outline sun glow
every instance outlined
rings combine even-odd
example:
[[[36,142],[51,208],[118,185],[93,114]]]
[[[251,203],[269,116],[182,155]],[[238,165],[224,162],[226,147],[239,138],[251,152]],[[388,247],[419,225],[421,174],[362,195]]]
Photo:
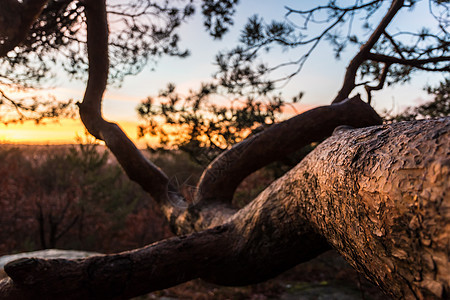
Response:
[[[76,143],[76,136],[84,137],[85,133],[85,129],[80,119],[62,119],[56,122],[49,121],[42,125],[36,125],[33,121],[29,121],[19,124],[0,125],[0,143],[29,144],[38,144],[42,145],[53,144],[71,144]],[[127,121],[119,121],[118,124],[133,141],[138,144],[138,146],[143,147],[152,140],[145,140],[141,139],[137,140],[137,122]]]
[[[52,145],[61,144],[71,144],[76,143],[76,136],[84,137],[85,133],[85,128],[80,119],[61,119],[56,121],[48,120],[39,125],[32,121],[26,121],[22,123],[13,123],[8,125],[0,124],[0,143],[25,144]],[[141,148],[146,146],[147,144],[153,146],[159,144],[159,136],[154,136],[150,137],[147,135],[143,138],[138,139],[138,126],[139,122],[136,120],[120,120],[116,122],[121,127],[131,140]],[[288,118],[295,114],[303,112],[309,108],[305,105],[297,105],[295,110],[290,106],[286,106],[282,111],[283,118]],[[171,132],[170,126],[166,124],[164,130]],[[179,128],[177,128],[178,134],[183,135]]]
[[[29,121],[19,124],[0,125],[0,141],[4,143],[33,144],[65,144],[74,143],[77,134],[81,136],[84,134],[84,128],[80,120],[64,119],[55,122],[49,121],[41,125],[36,125],[34,121]]]

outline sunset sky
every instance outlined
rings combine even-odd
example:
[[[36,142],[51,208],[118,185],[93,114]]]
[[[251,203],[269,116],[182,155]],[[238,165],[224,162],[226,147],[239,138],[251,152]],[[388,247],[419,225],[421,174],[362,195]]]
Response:
[[[104,114],[107,119],[118,122],[132,139],[136,139],[137,115],[135,108],[140,101],[150,95],[155,95],[170,82],[175,83],[179,92],[186,93],[190,89],[197,89],[201,81],[207,81],[215,71],[214,57],[219,50],[232,48],[237,42],[239,32],[248,16],[257,13],[268,21],[273,18],[281,20],[286,12],[282,4],[294,7],[305,4],[311,5],[312,1],[303,1],[243,0],[237,9],[234,28],[222,41],[213,41],[203,29],[201,16],[199,14],[181,28],[182,45],[191,50],[191,55],[184,59],[170,58],[166,57],[161,59],[153,72],[149,67],[137,76],[127,77],[120,88],[110,87],[105,96],[104,105]],[[346,66],[357,49],[349,48],[339,61],[335,60],[329,44],[322,42],[321,46],[313,53],[300,74],[292,79],[281,91],[288,99],[301,91],[305,93],[296,110],[301,111],[317,106],[328,104],[340,88]],[[49,122],[45,125],[36,126],[33,121],[22,124],[0,125],[0,143],[27,143],[50,144],[73,143],[76,135],[84,135],[84,128],[79,120],[61,120],[57,122]],[[377,112],[386,109],[399,112],[409,105],[416,105],[430,98],[422,89],[427,84],[434,84],[442,79],[443,75],[421,72],[416,75],[410,83],[400,86],[388,87],[374,95],[374,105]],[[426,25],[431,21],[428,11],[427,1],[421,1],[413,13],[404,10],[400,12],[391,24],[392,28],[415,28]],[[46,92],[56,95],[60,99],[72,98],[78,100],[82,98],[84,90],[84,83],[65,79],[65,74],[61,73],[57,80],[57,87]],[[297,58],[300,54],[294,50],[287,52],[275,52],[271,60],[279,62]]]

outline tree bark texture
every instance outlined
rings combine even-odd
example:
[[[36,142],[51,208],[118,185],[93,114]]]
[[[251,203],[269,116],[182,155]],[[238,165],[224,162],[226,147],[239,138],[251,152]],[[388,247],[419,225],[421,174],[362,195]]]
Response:
[[[422,298],[433,297],[444,298],[450,296],[450,266],[449,262],[450,206],[449,186],[450,170],[450,118],[440,120],[408,122],[365,129],[344,131],[332,137],[314,152],[314,159],[309,158],[284,178],[284,191],[289,184],[296,186],[296,198],[306,198],[310,200],[299,202],[308,213],[306,217],[319,232],[359,271],[396,298]],[[312,184],[311,188],[298,188],[301,182]],[[313,196],[302,196],[306,192],[311,192]],[[305,170],[315,170],[310,173]]]
[[[0,295],[2,299],[32,299],[38,293],[47,299],[124,299],[155,290],[166,288],[194,278],[202,278],[219,284],[234,285],[247,284],[267,279],[301,262],[308,260],[332,247],[336,248],[353,266],[395,299],[428,299],[449,297],[450,288],[449,242],[450,228],[450,199],[448,195],[450,168],[450,118],[444,119],[407,122],[357,129],[339,129],[292,170],[272,184],[248,205],[236,213],[221,225],[185,236],[174,237],[143,248],[114,255],[98,256],[74,261],[62,260],[22,259],[5,265],[5,271],[11,278],[0,282]]]

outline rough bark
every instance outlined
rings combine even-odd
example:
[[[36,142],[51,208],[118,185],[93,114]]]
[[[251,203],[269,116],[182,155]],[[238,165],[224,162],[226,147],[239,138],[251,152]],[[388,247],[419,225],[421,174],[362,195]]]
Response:
[[[320,145],[297,166],[262,192],[257,198],[222,225],[186,236],[171,238],[137,250],[114,255],[98,256],[76,261],[24,259],[6,265],[5,270],[11,278],[0,282],[1,299],[32,299],[37,292],[49,299],[92,299],[111,298],[122,299],[170,286],[198,277],[221,284],[246,284],[267,279],[328,249],[328,243],[338,250],[353,266],[394,298],[403,299],[446,298],[450,291],[449,239],[450,227],[450,203],[448,195],[450,168],[450,118],[437,120],[408,122],[358,129],[341,129]]]
[[[4,271],[4,266],[8,263],[15,260],[22,258],[29,257],[41,258],[46,259],[54,259],[58,258],[71,259],[76,259],[83,258],[100,254],[100,253],[84,251],[74,250],[49,249],[44,249],[46,250],[41,250],[29,252],[25,252],[14,254],[2,256],[0,258],[0,279],[7,277]]]
[[[329,139],[327,143],[315,151],[314,160],[309,159],[301,165],[307,169],[313,169],[314,173],[303,172],[298,168],[287,176],[285,184],[298,182],[306,180],[314,183],[313,189],[296,190],[299,198],[307,190],[316,195],[314,202],[307,203],[305,208],[314,207],[308,217],[313,224],[342,255],[359,271],[396,298],[445,298],[450,296],[450,266],[449,262],[450,206],[449,188],[450,168],[450,118],[431,121],[418,121],[345,132]]]
[[[381,124],[382,120],[374,110],[357,95],[351,99],[332,105],[319,107],[272,126],[271,128],[239,143],[215,159],[205,170],[197,186],[195,203],[187,204],[177,191],[173,190],[168,196],[169,200],[163,202],[172,204],[172,209],[166,204],[164,211],[174,233],[179,234],[185,234],[206,229],[221,224],[236,212],[231,204],[236,188],[246,176],[274,161],[282,159],[289,154],[313,142],[321,140],[330,135],[337,126],[346,125],[358,127]]]

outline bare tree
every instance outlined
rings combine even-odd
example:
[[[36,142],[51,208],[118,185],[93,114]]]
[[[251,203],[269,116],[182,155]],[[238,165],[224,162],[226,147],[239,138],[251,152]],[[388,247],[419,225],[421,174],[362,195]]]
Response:
[[[450,292],[448,252],[450,211],[448,198],[450,167],[448,154],[450,118],[381,125],[381,119],[371,107],[357,96],[348,98],[354,84],[355,68],[371,55],[369,51],[397,11],[405,4],[403,0],[393,0],[389,10],[370,38],[351,62],[341,91],[331,105],[316,108],[271,127],[236,145],[216,158],[208,167],[199,181],[195,203],[188,203],[160,169],[144,157],[117,124],[106,121],[102,116],[101,104],[108,77],[108,24],[105,0],[91,0],[85,3],[89,77],[83,101],[79,106],[81,119],[90,133],[105,142],[130,178],[138,183],[157,201],[175,233],[182,235],[161,241],[143,248],[112,255],[98,256],[80,260],[47,260],[31,258],[20,259],[5,265],[5,272],[11,277],[0,282],[1,299],[32,299],[37,294],[46,299],[124,299],[172,286],[196,278],[226,285],[244,285],[268,279],[333,247],[339,251],[352,265],[394,298],[446,298]],[[238,211],[231,203],[235,188],[249,173],[305,145],[331,135],[292,170],[273,183],[248,205]]]

